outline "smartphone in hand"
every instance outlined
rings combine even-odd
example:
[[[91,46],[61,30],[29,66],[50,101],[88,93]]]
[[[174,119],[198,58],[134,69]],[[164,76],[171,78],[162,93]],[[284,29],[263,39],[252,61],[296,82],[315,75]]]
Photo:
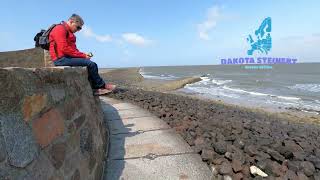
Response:
[[[93,57],[92,51],[91,53],[90,51],[87,55],[87,56],[92,57]]]

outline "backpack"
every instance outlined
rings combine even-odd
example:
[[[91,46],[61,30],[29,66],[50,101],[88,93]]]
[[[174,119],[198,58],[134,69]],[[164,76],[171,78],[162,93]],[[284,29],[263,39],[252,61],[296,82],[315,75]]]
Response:
[[[47,30],[42,29],[39,33],[38,32],[34,38],[35,43],[35,47],[41,47],[42,49],[49,50],[50,43],[49,39],[49,35],[53,28],[57,26],[58,25],[63,25],[63,26],[65,29],[67,33],[66,32],[66,37],[68,37],[68,33],[69,33],[65,26],[61,23],[59,24],[55,24],[51,25]]]

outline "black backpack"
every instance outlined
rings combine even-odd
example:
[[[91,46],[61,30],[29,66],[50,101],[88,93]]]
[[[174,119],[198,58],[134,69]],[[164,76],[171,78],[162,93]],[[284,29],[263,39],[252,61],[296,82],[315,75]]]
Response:
[[[41,47],[42,49],[49,50],[50,43],[49,39],[49,35],[53,28],[58,25],[62,25],[65,29],[67,33],[66,32],[66,37],[68,37],[68,33],[69,33],[65,26],[61,23],[59,24],[54,24],[50,26],[47,30],[43,30],[43,28],[39,33],[38,32],[34,38],[35,43],[35,47]]]

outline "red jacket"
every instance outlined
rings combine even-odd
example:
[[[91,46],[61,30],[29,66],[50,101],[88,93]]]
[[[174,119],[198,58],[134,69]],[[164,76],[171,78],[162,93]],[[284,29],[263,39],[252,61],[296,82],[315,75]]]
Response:
[[[52,59],[54,61],[64,56],[67,56],[77,58],[86,58],[86,54],[79,51],[76,46],[76,36],[72,33],[68,24],[64,22],[62,23],[64,24],[55,26],[50,33],[49,38],[50,43],[49,52]],[[68,32],[68,38],[66,29],[70,32]],[[62,26],[64,25],[66,28]]]

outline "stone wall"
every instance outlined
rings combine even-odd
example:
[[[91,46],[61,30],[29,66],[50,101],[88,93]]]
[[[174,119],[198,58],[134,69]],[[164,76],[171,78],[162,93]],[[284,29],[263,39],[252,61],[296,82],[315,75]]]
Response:
[[[0,69],[0,167],[0,179],[78,179],[101,179],[103,168],[107,134],[105,125],[103,122],[103,113],[100,104],[99,98],[93,96],[91,88],[87,79],[87,72],[85,68],[59,67],[61,68],[4,68]]]
[[[217,179],[254,179],[262,179],[250,173],[250,167],[256,166],[268,175],[268,179],[320,179],[320,130],[319,125],[307,123],[296,123],[287,119],[283,119],[273,114],[266,113],[229,105],[213,101],[199,99],[191,97],[179,95],[139,90],[130,89],[117,92],[109,96],[134,103],[150,111],[166,122],[178,132],[212,169],[213,173]]]
[[[45,67],[49,67],[53,66],[49,55],[48,52],[40,48],[33,48],[31,49],[20,50],[16,51],[0,52],[0,67],[17,67],[34,68]]]

